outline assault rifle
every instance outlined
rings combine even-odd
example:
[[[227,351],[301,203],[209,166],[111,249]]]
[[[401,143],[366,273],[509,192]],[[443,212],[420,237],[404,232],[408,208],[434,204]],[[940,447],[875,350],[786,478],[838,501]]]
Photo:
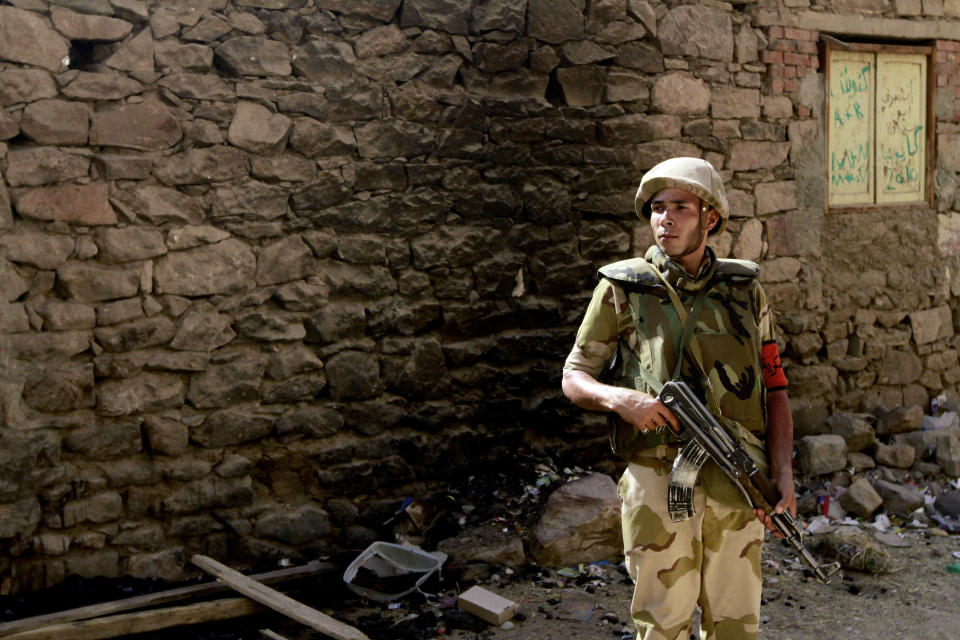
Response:
[[[779,492],[769,479],[762,473],[743,446],[724,429],[684,382],[670,381],[664,385],[657,399],[674,413],[682,427],[676,434],[684,443],[673,464],[668,492],[668,511],[672,521],[678,522],[694,516],[693,488],[701,467],[708,458],[713,460],[731,480],[751,506],[763,508],[769,513],[776,529],[811,568],[819,580],[827,584],[839,567],[839,563],[820,565],[802,543],[803,530],[794,516],[787,509],[782,513],[772,513],[772,508],[781,500]]]

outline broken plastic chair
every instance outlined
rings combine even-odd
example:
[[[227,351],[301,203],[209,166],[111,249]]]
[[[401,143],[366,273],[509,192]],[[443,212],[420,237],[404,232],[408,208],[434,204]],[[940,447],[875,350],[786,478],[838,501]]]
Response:
[[[388,601],[397,599],[416,590],[436,571],[442,566],[443,561],[440,557],[417,548],[384,542],[374,542],[353,561],[344,572],[343,579],[349,588],[359,595],[378,601]]]

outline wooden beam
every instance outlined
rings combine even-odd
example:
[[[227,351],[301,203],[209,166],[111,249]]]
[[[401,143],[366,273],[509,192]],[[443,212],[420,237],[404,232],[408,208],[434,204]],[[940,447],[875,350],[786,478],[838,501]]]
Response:
[[[370,640],[367,636],[354,627],[341,622],[258,582],[206,556],[197,554],[192,557],[191,562],[226,583],[236,591],[315,630],[339,640]]]
[[[152,593],[125,599],[102,603],[0,623],[0,637],[6,638],[10,634],[60,623],[83,620],[193,598],[203,597],[226,591],[229,587],[219,582],[205,583]],[[338,569],[336,563],[313,561],[305,565],[256,574],[253,579],[268,584],[334,572]]]
[[[230,619],[265,612],[265,607],[246,598],[232,598],[187,605],[157,609],[60,624],[23,631],[7,636],[8,640],[101,640],[179,626]]]

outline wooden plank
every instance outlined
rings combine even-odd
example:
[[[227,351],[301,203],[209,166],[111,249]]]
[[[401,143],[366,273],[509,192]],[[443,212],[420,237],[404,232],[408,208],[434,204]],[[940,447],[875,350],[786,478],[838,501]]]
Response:
[[[130,598],[92,605],[0,623],[0,637],[6,637],[13,633],[61,623],[88,619],[193,598],[203,597],[226,591],[229,587],[219,582],[210,582],[147,594]],[[313,561],[305,565],[257,574],[251,578],[267,584],[328,573],[337,570],[336,563]]]
[[[260,632],[261,635],[268,640],[288,640],[284,637],[269,629],[261,629]]]
[[[179,626],[230,619],[264,612],[267,608],[246,598],[230,598],[187,605],[157,609],[60,624],[23,631],[7,636],[9,640],[99,640]]]
[[[370,640],[367,636],[356,628],[339,621],[254,580],[206,556],[197,554],[192,557],[191,562],[211,574],[217,577],[238,592],[313,629],[339,640]]]

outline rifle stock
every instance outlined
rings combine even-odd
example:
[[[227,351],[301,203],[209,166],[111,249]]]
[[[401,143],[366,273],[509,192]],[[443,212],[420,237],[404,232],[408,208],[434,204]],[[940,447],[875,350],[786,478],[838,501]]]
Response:
[[[796,518],[788,511],[772,513],[782,496],[775,486],[761,471],[747,452],[719,423],[684,382],[670,381],[665,384],[657,399],[674,413],[683,428],[676,434],[683,440],[693,440],[697,446],[683,448],[674,463],[674,469],[688,467],[682,459],[686,452],[699,449],[718,464],[721,470],[731,479],[752,507],[759,507],[770,513],[774,526],[784,539],[812,569],[819,580],[827,584],[839,567],[838,563],[820,564],[802,544],[803,530]],[[670,514],[672,518],[681,520],[692,515],[692,506],[670,505]],[[674,487],[674,477],[671,473],[671,498],[689,495],[688,487]]]

